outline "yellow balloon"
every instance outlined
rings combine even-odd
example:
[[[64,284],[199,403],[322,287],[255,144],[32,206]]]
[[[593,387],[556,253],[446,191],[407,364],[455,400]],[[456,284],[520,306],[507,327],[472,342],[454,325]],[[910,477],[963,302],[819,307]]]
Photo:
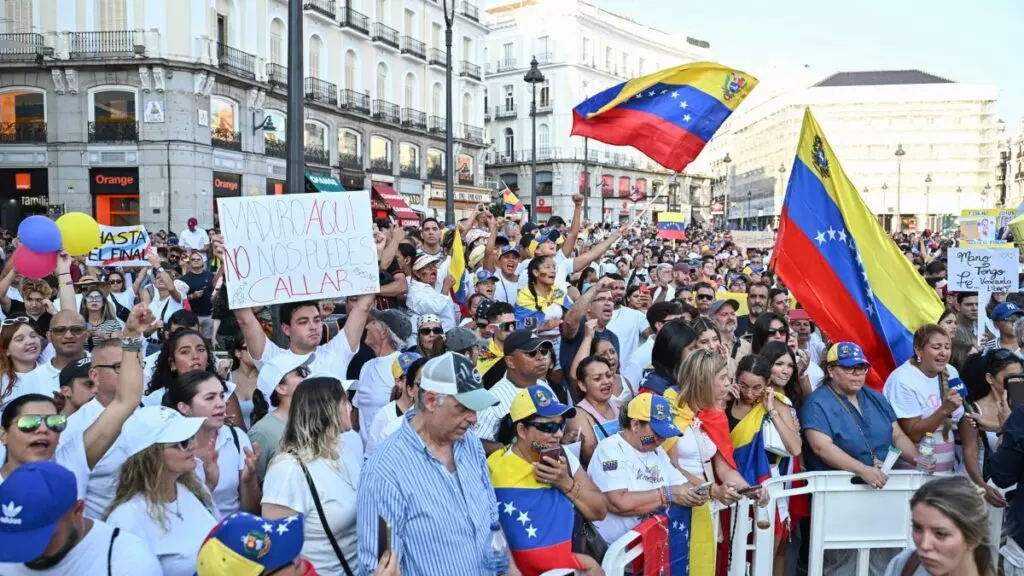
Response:
[[[93,217],[81,212],[72,212],[62,215],[56,222],[61,232],[64,250],[72,256],[78,257],[87,255],[92,250],[100,245],[100,227]]]

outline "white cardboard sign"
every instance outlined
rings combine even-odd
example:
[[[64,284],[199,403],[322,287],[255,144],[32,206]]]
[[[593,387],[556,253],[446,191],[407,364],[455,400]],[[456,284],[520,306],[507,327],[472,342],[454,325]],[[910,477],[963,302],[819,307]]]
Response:
[[[952,291],[997,292],[1016,292],[1018,288],[1018,250],[1014,248],[976,248],[968,247],[954,248],[950,247],[949,251],[948,268],[948,289]]]
[[[218,198],[218,209],[225,246],[224,262],[230,308],[234,309],[298,301],[339,298],[350,295],[379,292],[378,260],[373,235],[369,192],[364,191],[330,193]]]

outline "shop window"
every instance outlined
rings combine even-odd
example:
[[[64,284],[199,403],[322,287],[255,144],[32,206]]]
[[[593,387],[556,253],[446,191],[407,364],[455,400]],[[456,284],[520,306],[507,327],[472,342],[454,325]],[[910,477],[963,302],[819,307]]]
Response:
[[[347,129],[340,129],[338,137],[338,151],[339,155],[351,156],[357,158],[361,158],[361,135],[357,132]]]
[[[420,163],[420,148],[414,144],[403,141],[400,145],[399,157],[400,163],[400,170],[405,174],[410,175],[414,174],[418,176]]]
[[[0,94],[0,142],[45,142],[46,138],[45,95],[40,92],[21,90],[10,90]]]
[[[136,118],[136,93],[132,90],[111,89],[97,91],[92,93],[93,104],[90,111],[90,120],[99,123],[116,123],[128,121],[135,122]]]
[[[456,165],[457,179],[460,184],[472,185],[474,182],[474,169],[473,158],[466,154],[459,154],[456,158]]]
[[[264,130],[264,139],[266,144],[283,146],[286,141],[286,117],[283,113],[273,110],[265,110],[264,115],[271,118],[275,129],[272,131]]]
[[[237,109],[238,105],[232,100],[222,97],[212,96],[210,100],[210,125],[212,137],[222,140],[232,141],[236,140],[236,132],[239,132],[237,121]]]
[[[433,178],[440,178],[444,177],[445,169],[445,157],[443,151],[436,149],[429,148],[427,151],[426,160],[428,177]]]
[[[372,136],[370,143],[370,152],[371,160],[381,160],[390,161],[392,156],[392,144],[390,140],[379,136]]]

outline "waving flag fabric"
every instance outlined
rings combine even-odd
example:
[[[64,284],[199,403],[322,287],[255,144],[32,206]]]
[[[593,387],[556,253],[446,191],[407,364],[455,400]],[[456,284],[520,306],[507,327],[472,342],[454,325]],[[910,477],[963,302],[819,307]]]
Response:
[[[657,235],[659,238],[676,240],[686,240],[684,215],[679,212],[660,212],[657,217]]]
[[[711,62],[698,62],[667,69],[613,86],[575,106],[572,134],[587,137],[613,145],[632,146],[670,170],[681,171],[696,157],[722,124],[758,83],[754,76]]]
[[[505,205],[506,215],[510,215],[518,213],[524,210],[524,206],[518,197],[506,186],[503,193],[503,201]]]
[[[930,288],[880,226],[842,169],[822,131],[809,109],[805,113],[800,140],[784,202],[772,265],[796,298],[832,342],[850,340],[861,346],[872,365],[868,384],[879,390],[890,372],[912,355],[912,337],[915,330],[924,324],[936,322],[944,309],[934,290]]]
[[[571,308],[572,302],[563,288],[556,284],[551,287],[550,293],[546,296],[536,295],[525,287],[518,290],[514,309],[514,313],[518,329],[524,329],[528,318],[534,318],[536,323],[535,328],[539,328],[544,322],[548,308],[553,305],[558,305],[566,309]]]
[[[455,234],[452,246],[451,262],[449,268],[449,274],[453,279],[453,283],[451,289],[451,297],[460,307],[465,313],[467,306],[467,282],[465,277],[466,263],[465,253],[460,230],[456,227],[452,233]]]
[[[556,568],[581,569],[582,565],[572,552],[571,543],[575,514],[574,506],[565,494],[553,486],[536,482],[533,466],[517,455],[506,449],[501,449],[491,454],[487,461],[499,509],[499,518],[516,565],[524,576],[535,576]]]

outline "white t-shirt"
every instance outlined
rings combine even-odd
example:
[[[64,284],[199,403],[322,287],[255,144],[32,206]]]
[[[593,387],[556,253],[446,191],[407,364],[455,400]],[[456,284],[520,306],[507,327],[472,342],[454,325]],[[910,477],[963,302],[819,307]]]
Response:
[[[221,518],[228,516],[240,510],[240,473],[244,468],[245,463],[244,452],[245,448],[252,449],[251,441],[246,433],[240,429],[234,429],[238,439],[239,448],[236,449],[230,426],[224,425],[218,431],[216,446],[218,457],[219,479],[213,494],[214,503]]]
[[[333,461],[321,458],[305,464],[315,486],[331,530],[349,565],[357,566],[357,553],[356,506],[359,477],[363,458],[361,442],[358,435],[348,432],[343,434],[339,460]],[[341,565],[323,529],[323,523],[318,513],[304,474],[297,461],[290,455],[280,455],[269,467],[264,482],[262,503],[283,506],[305,515],[302,556],[308,559],[319,574],[342,574]]]
[[[366,443],[366,457],[368,458],[375,448],[378,445],[400,426],[402,416],[398,414],[397,401],[392,401],[378,410],[369,427],[369,432]]]
[[[335,374],[345,376],[349,364],[356,353],[349,345],[348,339],[344,333],[340,333],[325,344],[319,345],[314,352],[314,358],[309,367],[311,374]],[[262,357],[256,360],[258,369],[278,355],[283,354],[289,354],[297,358],[305,359],[309,356],[296,354],[289,349],[282,349],[267,338]],[[271,395],[273,388],[261,390],[268,399]]]
[[[653,452],[641,453],[628,444],[619,433],[599,443],[591,459],[587,471],[597,487],[604,493],[620,490],[632,492],[641,492],[668,486],[684,485],[687,481],[680,471],[674,467],[665,451],[659,447]],[[642,521],[640,516],[620,516],[609,511],[605,519],[594,522],[596,527],[606,542],[613,542]]]
[[[487,408],[478,413],[477,422],[472,428],[473,432],[483,440],[496,441],[496,437],[502,418],[509,413],[511,405],[514,399],[522,389],[518,387],[505,376],[492,387],[490,391],[498,400],[498,404]],[[541,380],[534,383],[543,386],[554,394],[547,382]]]
[[[170,293],[165,299],[159,299],[159,294],[154,288],[153,297],[149,305],[149,309],[156,320],[162,320],[166,326],[171,316],[176,312],[184,308],[183,302],[176,301]]]
[[[816,363],[812,362],[808,366],[805,373],[810,383],[812,391],[817,389],[821,384],[824,378],[824,370]]]
[[[891,405],[897,417],[901,419],[918,417],[926,418],[932,415],[942,404],[939,377],[929,378],[908,360],[891,373],[885,382],[883,393]],[[961,405],[952,415],[953,424],[947,437],[943,438],[943,423],[934,431],[936,467],[937,472],[953,472],[955,457],[954,431],[955,425],[963,415],[964,409]],[[949,380],[959,377],[956,369],[948,364],[947,371]]]
[[[209,245],[209,236],[207,232],[197,227],[194,231],[187,228],[180,233],[178,237],[179,241],[179,245],[190,249],[202,251]]]
[[[354,404],[358,409],[360,435],[364,445],[371,445],[369,440],[372,425],[378,412],[389,400],[395,384],[395,379],[391,373],[392,365],[401,353],[396,351],[385,356],[372,359],[363,364],[360,371],[354,398]]]
[[[620,363],[633,358],[633,354],[640,346],[640,336],[649,326],[645,314],[625,306],[621,306],[613,312],[612,318],[606,327],[618,337],[619,343],[619,353]]]
[[[48,361],[39,365],[23,377],[19,383],[19,396],[31,393],[37,393],[50,397],[60,389],[59,382],[59,378],[60,370],[54,367],[52,363]]]
[[[507,280],[499,269],[497,273],[495,288],[495,300],[507,303],[514,306],[516,300],[519,287],[518,277],[516,280]]]
[[[114,498],[121,468],[127,457],[123,449],[119,447],[121,441],[119,438],[93,468],[88,476],[88,481],[84,490],[79,493],[79,498],[85,501],[85,515],[94,519],[102,519]],[[105,408],[94,398],[69,417],[67,427],[61,435],[61,445],[72,440],[75,436],[82,437],[84,431],[94,423]]]
[[[89,531],[68,553],[57,566],[44,570],[31,570],[23,564],[0,564],[0,574],[7,576],[73,576],[90,574],[120,576],[163,576],[160,562],[149,550],[147,545],[137,536],[122,529],[117,536],[113,538],[114,527],[98,520],[93,520],[93,526]]]
[[[644,370],[651,364],[653,349],[654,337],[650,337],[644,343],[637,347],[631,356],[622,355],[619,357],[620,373],[624,379],[628,380],[633,387],[637,388],[642,378]],[[625,398],[622,403],[624,404],[628,402],[630,398]]]
[[[138,494],[112,511],[107,522],[141,538],[158,560],[165,576],[192,576],[195,572],[198,552],[206,536],[216,524],[216,519],[197,497],[181,484],[177,483],[177,497],[175,501],[163,504],[167,528],[160,527],[147,511],[148,503],[142,495]]]

